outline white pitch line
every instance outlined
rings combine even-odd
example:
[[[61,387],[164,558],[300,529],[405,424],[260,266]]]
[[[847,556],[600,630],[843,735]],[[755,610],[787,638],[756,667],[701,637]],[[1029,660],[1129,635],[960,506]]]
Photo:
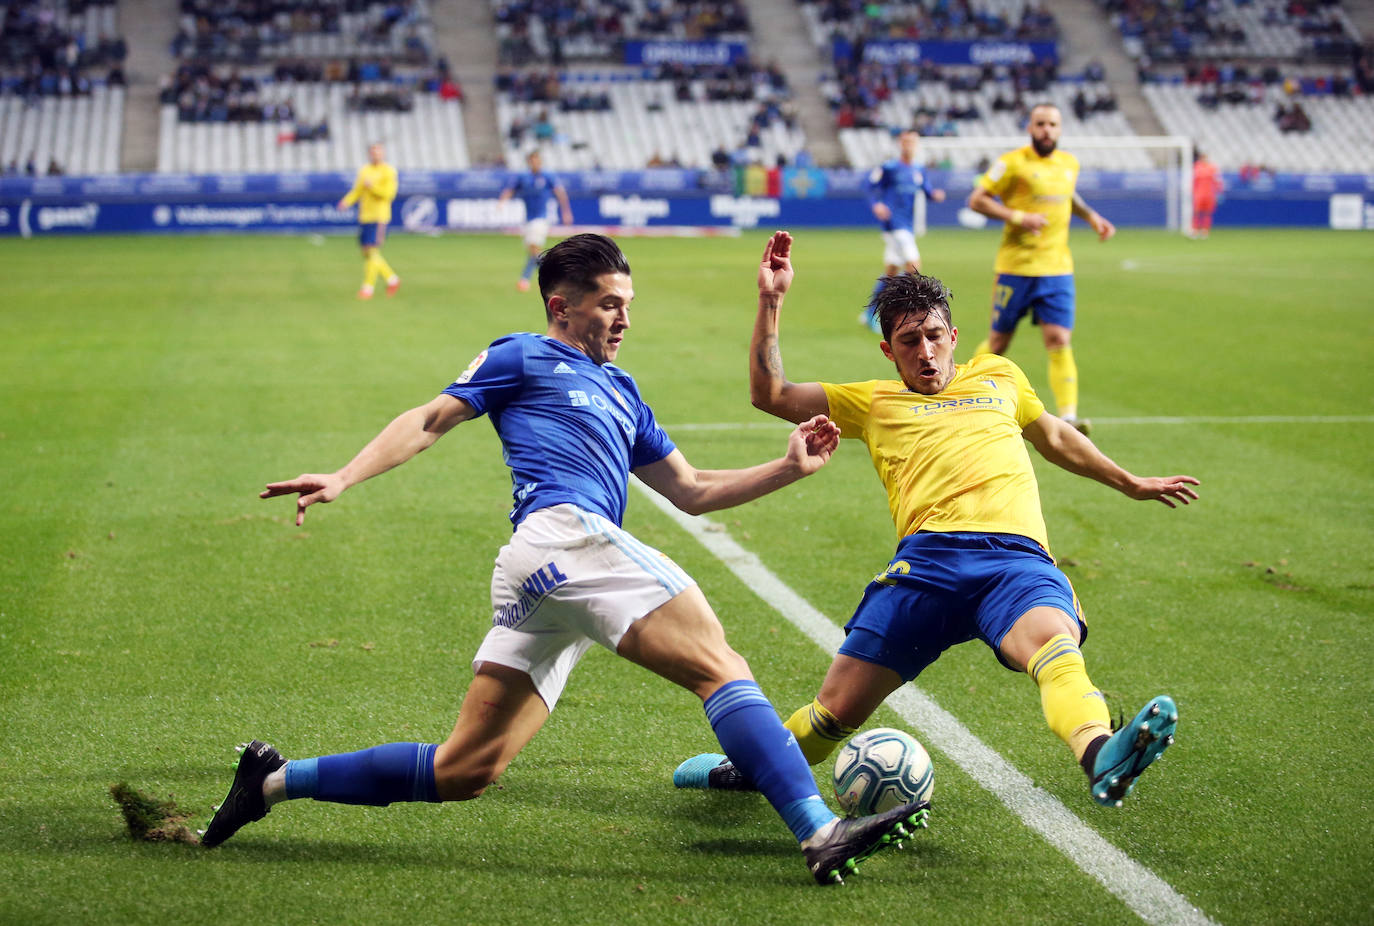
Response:
[[[1150,926],[1213,926],[1217,925],[1163,880],[1110,843],[973,734],[961,722],[913,684],[907,684],[888,697],[887,704],[923,733],[926,741],[940,750],[1051,844],[1123,902]],[[727,532],[704,517],[687,515],[634,478],[630,481],[635,488],[703,545],[737,577],[827,653],[833,653],[843,640],[843,631],[771,572],[756,555],[740,546]]]
[[[1253,416],[1173,416],[1093,417],[1094,424],[1153,425],[1235,424],[1241,425],[1298,424],[1374,424],[1374,415],[1289,416],[1283,415],[1257,415]],[[794,425],[781,421],[757,421],[753,422],[707,422],[664,425],[665,430],[672,432],[756,430],[772,430],[791,429]]]

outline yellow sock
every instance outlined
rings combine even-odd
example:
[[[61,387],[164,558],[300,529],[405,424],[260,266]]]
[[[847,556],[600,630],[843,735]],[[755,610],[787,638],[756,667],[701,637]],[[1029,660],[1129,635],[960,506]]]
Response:
[[[389,281],[395,274],[393,269],[378,250],[373,252],[372,259],[377,269],[377,271],[383,280]]]
[[[856,729],[845,725],[816,700],[810,704],[797,710],[784,724],[795,736],[802,751],[809,764],[814,765],[822,761]]]
[[[1048,367],[1050,387],[1056,399],[1058,416],[1063,417],[1074,417],[1078,402],[1078,382],[1077,369],[1071,345],[1048,351]]]
[[[1089,744],[1100,735],[1110,735],[1110,716],[1104,697],[1089,679],[1080,649],[1068,635],[1060,634],[1055,636],[1033,656],[1026,670],[1039,687],[1045,716],[1052,731],[1072,749],[1076,758],[1081,760]]]
[[[364,281],[364,286],[371,289],[374,285],[379,272],[376,260],[376,253],[374,252],[366,258],[364,266],[365,270]]]
[[[974,352],[974,356],[988,354],[992,353],[990,346],[990,340],[986,338],[979,343]]]

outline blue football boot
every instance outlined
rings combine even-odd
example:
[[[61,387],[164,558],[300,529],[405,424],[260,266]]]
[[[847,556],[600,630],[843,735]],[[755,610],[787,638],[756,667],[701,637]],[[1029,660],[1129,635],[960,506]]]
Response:
[[[1171,697],[1160,695],[1154,698],[1125,726],[1112,735],[1101,747],[1094,759],[1090,785],[1093,798],[1103,806],[1120,806],[1123,798],[1131,792],[1136,778],[1172,744],[1179,713]]]

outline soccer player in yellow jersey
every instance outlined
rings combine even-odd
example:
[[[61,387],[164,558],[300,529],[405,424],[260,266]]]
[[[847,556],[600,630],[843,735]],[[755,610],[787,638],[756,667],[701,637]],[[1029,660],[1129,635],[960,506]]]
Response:
[[[385,239],[386,228],[391,219],[392,203],[397,193],[398,181],[396,169],[385,161],[383,144],[374,142],[368,148],[369,162],[358,170],[353,188],[336,204],[338,209],[343,210],[358,202],[359,239],[365,270],[363,283],[358,293],[358,299],[372,299],[375,282],[380,277],[385,280],[387,296],[395,295],[400,285],[400,278],[382,256],[380,249]]]
[[[930,665],[945,648],[977,638],[985,642],[1008,669],[1027,672],[1037,684],[1047,724],[1071,749],[1089,777],[1092,797],[1103,805],[1117,806],[1140,774],[1171,742],[1178,711],[1166,694],[1151,699],[1129,725],[1112,734],[1105,698],[1090,680],[1079,648],[1088,631],[1074,591],[1051,557],[1027,441],[1047,460],[1071,472],[1093,478],[1135,499],[1186,504],[1197,498],[1193,476],[1139,477],[1104,456],[1085,435],[1045,409],[1019,367],[1003,357],[983,353],[960,365],[952,360],[958,334],[950,316],[948,290],[936,278],[912,273],[889,277],[877,300],[884,354],[895,366],[897,378],[844,384],[790,382],[784,375],[778,341],[780,307],[793,279],[790,234],[777,231],[766,246],[758,274],[759,304],[751,346],[750,379],[752,404],[780,418],[798,422],[823,413],[840,426],[841,437],[863,440],[887,492],[898,539],[897,553],[866,589],[815,700],[786,721],[812,765],[818,763],[872,714],[888,695]],[[689,758],[674,775],[677,786],[746,790],[750,783],[717,754]]]
[[[1004,154],[977,181],[968,202],[969,208],[1006,224],[996,260],[991,329],[987,339],[978,346],[978,353],[1004,354],[1023,315],[1031,313],[1033,322],[1040,325],[1049,360],[1049,382],[1057,403],[1057,415],[1086,434],[1091,426],[1078,416],[1078,386],[1077,369],[1070,342],[1075,320],[1075,292],[1072,257],[1067,243],[1071,214],[1086,220],[1103,242],[1115,235],[1115,226],[1090,207],[1075,190],[1080,165],[1074,156],[1057,148],[1062,122],[1060,111],[1053,104],[1043,103],[1032,108],[1029,115],[1030,144]]]

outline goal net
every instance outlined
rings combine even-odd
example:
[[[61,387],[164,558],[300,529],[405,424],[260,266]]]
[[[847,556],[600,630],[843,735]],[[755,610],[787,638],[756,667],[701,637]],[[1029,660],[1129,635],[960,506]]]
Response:
[[[1185,233],[1191,227],[1191,198],[1192,140],[1183,136],[1073,136],[1062,141],[1062,148],[1078,158],[1081,168],[1077,189],[1084,199],[1115,224],[1142,227],[1162,227]],[[1028,136],[994,136],[922,137],[919,158],[923,164],[944,171],[944,184],[952,197],[965,197],[978,176],[1002,153],[1028,144]],[[872,167],[895,155],[895,145],[889,132],[880,129],[842,131],[842,144],[856,167]],[[917,196],[918,233],[925,231],[926,198]]]

